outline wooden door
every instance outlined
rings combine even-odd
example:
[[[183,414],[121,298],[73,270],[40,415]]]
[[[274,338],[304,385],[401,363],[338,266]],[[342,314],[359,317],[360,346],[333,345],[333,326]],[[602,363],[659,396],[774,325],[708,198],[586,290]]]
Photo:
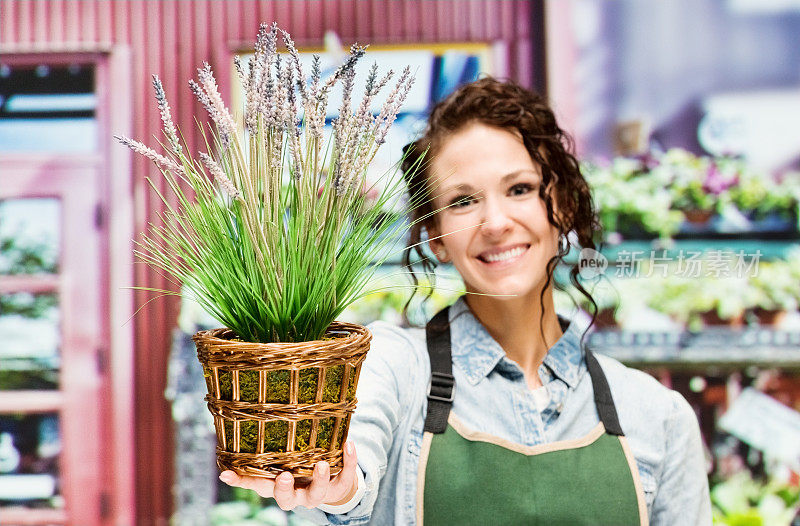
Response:
[[[5,56],[0,61],[0,307],[0,524],[101,524],[108,498],[103,493],[104,466],[109,421],[105,401],[108,390],[108,327],[103,314],[102,223],[100,194],[103,159],[98,147],[93,74],[94,64],[15,64]]]

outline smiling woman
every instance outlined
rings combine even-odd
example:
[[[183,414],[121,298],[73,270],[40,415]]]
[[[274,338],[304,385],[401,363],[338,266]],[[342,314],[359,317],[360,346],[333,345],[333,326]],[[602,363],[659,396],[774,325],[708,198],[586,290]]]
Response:
[[[540,345],[537,354],[542,356],[558,331],[552,300],[552,287],[563,288],[552,279],[555,267],[570,250],[567,235],[571,233],[582,248],[596,248],[595,241],[601,239],[589,188],[573,155],[570,137],[558,126],[553,113],[541,97],[513,83],[484,78],[458,90],[432,112],[425,135],[407,147],[406,167],[410,169],[423,151],[433,158],[418,175],[407,183],[414,197],[431,196],[412,212],[413,217],[433,217],[414,226],[403,263],[410,266],[412,247],[417,252],[424,271],[430,275],[438,262],[429,258],[420,244],[424,232],[439,263],[452,263],[464,278],[471,308],[478,309],[487,302],[496,319],[508,321],[507,315],[516,313],[526,320],[538,319]],[[571,284],[593,304],[593,299],[577,279],[578,267],[574,264],[569,273]],[[435,215],[430,213],[442,206],[449,207]],[[479,291],[490,296],[471,294]]]
[[[430,165],[432,184],[444,188],[434,201],[435,208],[451,205],[435,216],[435,221],[428,229],[432,248],[441,263],[452,262],[464,279],[467,292],[480,292],[506,298],[506,303],[513,298],[521,300],[541,289],[546,281],[545,270],[548,262],[557,252],[559,230],[548,222],[546,204],[537,191],[541,186],[541,169],[530,157],[519,134],[478,122],[474,122],[455,132],[439,150]],[[470,195],[459,195],[459,188],[466,188]],[[471,306],[478,297],[469,297]],[[528,297],[525,302],[533,304],[532,298]]]
[[[569,251],[568,234],[583,248],[594,248],[599,229],[589,189],[566,137],[543,98],[513,83],[484,78],[461,87],[434,108],[424,135],[405,149],[404,173],[412,201],[422,204],[410,211],[416,222],[404,258],[407,265],[415,250],[426,273],[443,263],[452,263],[465,282],[467,293],[431,318],[423,332],[376,322],[368,326],[374,337],[357,386],[358,406],[351,421],[350,434],[357,456],[356,485],[344,501],[309,509],[303,494],[285,493],[278,503],[320,524],[642,524],[711,524],[711,515],[702,441],[696,416],[684,398],[647,375],[593,352],[582,343],[585,328],[555,312],[553,296],[555,267]],[[592,301],[579,282],[577,264],[569,270],[572,284]],[[434,256],[428,257],[419,240],[426,240]],[[414,172],[423,155],[427,155],[422,169]]]

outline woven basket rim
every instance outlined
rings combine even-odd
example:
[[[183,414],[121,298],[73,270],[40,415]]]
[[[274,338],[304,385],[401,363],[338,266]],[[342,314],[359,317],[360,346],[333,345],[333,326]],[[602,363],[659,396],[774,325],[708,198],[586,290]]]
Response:
[[[225,336],[231,335],[239,337],[232,329],[225,327],[198,331],[192,336],[192,340],[221,347],[238,346],[258,347],[264,350],[283,350],[299,346],[312,345],[316,348],[341,345],[342,343],[353,344],[364,338],[370,338],[370,332],[365,326],[354,323],[335,321],[326,329],[325,335],[340,333],[346,334],[330,339],[308,340],[296,342],[270,342],[266,343],[241,341],[233,341]]]
[[[325,340],[313,340],[301,342],[281,342],[265,343],[230,341],[235,332],[227,328],[212,329],[197,332],[191,339],[196,343],[198,358],[202,364],[212,367],[219,366],[244,370],[253,368],[284,369],[300,367],[314,367],[339,363],[353,363],[353,360],[361,361],[369,348],[372,337],[371,333],[365,326],[343,322],[332,322],[325,335],[344,333],[344,335]]]

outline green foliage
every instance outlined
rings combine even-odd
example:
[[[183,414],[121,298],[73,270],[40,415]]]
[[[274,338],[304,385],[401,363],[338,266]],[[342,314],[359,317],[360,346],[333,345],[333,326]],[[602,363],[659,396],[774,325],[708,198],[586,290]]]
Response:
[[[702,275],[694,277],[676,275],[672,272],[665,277],[655,276],[648,278],[647,286],[650,291],[646,301],[648,306],[657,311],[667,314],[689,326],[690,329],[697,330],[702,326],[700,315],[713,311],[723,320],[731,319],[743,314],[745,310],[753,304],[754,291],[748,284],[748,277],[722,277],[718,278]]]
[[[53,246],[42,242],[26,241],[23,231],[9,237],[0,237],[0,252],[4,260],[0,268],[0,272],[9,275],[46,273],[53,274],[58,273],[58,256]]]
[[[730,526],[788,526],[800,507],[800,489],[789,486],[776,480],[762,482],[754,480],[748,471],[743,471],[722,482],[715,484],[711,489],[711,498],[713,506],[714,524]]]
[[[604,165],[586,162],[582,166],[582,170],[593,191],[600,221],[606,232],[630,233],[640,229],[667,239],[677,232],[687,213],[701,212],[722,214],[731,205],[754,221],[775,214],[785,219],[794,217],[800,200],[800,176],[791,173],[778,181],[768,174],[755,170],[742,160],[724,157],[716,158],[695,155],[676,147],[656,157],[634,158],[616,158]]]
[[[367,293],[372,276],[389,255],[384,251],[410,228],[403,212],[394,212],[390,205],[401,199],[406,189],[396,167],[376,182],[367,182],[366,171],[412,82],[407,67],[378,118],[369,114],[369,102],[386,82],[377,82],[373,68],[363,103],[354,115],[344,103],[330,139],[322,139],[328,92],[338,82],[344,82],[348,104],[355,64],[364,49],[354,46],[348,59],[327,82],[306,82],[290,38],[285,36],[293,60],[281,62],[275,52],[276,28],[269,32],[262,26],[256,53],[247,70],[236,60],[247,99],[244,106],[246,134],[240,134],[223,103],[209,66],[200,70],[192,88],[216,123],[198,162],[187,154],[178,138],[160,82],[154,81],[169,150],[167,158],[131,139],[119,137],[120,141],[156,162],[174,196],[165,196],[148,180],[166,206],[161,226],[152,225],[134,254],[156,269],[162,270],[184,284],[189,294],[211,315],[234,331],[242,340],[261,343],[310,341],[322,338],[327,328],[350,304]],[[274,93],[254,88],[254,82],[268,78],[274,83]],[[296,113],[295,86],[300,89],[302,112]],[[164,290],[134,287],[169,294],[179,293]]]
[[[59,377],[58,370],[50,369],[46,365],[40,368],[17,370],[4,368],[0,370],[0,385],[6,391],[26,389],[24,390],[57,389],[58,387]],[[4,364],[4,367],[8,365]]]
[[[295,514],[285,512],[278,507],[274,500],[260,497],[256,492],[239,488],[233,488],[233,495],[234,501],[218,503],[213,507],[209,517],[209,525],[214,526],[310,526],[310,523],[302,519]]]
[[[787,261],[775,260],[759,264],[758,273],[749,279],[749,285],[753,290],[753,297],[752,306],[756,306],[766,310],[792,310],[797,308],[800,295],[798,269]]]
[[[699,157],[680,149],[671,149],[660,160],[660,164],[654,169],[664,172],[669,180],[669,187],[673,202],[673,207],[678,210],[690,211],[694,210],[716,212],[719,201],[719,190],[711,188],[707,183],[711,174],[719,172],[713,160],[707,157]],[[733,179],[736,174],[729,174],[728,179]]]
[[[667,188],[668,180],[664,179],[664,172],[649,171],[641,161],[623,158],[615,158],[610,165],[605,167],[591,163],[583,163],[582,170],[593,191],[593,195],[598,211],[599,218],[605,232],[628,232],[641,228],[662,238],[668,238],[676,233],[683,219],[683,213],[673,209],[672,197]]]
[[[16,315],[33,319],[41,318],[50,313],[58,306],[58,300],[56,295],[52,294],[42,294],[16,293],[14,294],[0,295],[0,312],[4,315]]]
[[[800,179],[797,174],[787,174],[779,182],[768,175],[752,169],[745,164],[739,161],[739,184],[730,189],[728,199],[739,210],[756,220],[765,218],[771,214],[775,214],[785,219],[790,219],[797,210],[798,202],[800,202]]]

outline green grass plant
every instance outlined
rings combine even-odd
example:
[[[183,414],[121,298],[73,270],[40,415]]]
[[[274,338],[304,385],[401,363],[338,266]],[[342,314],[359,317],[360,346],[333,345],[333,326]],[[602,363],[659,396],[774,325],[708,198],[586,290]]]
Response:
[[[253,58],[246,65],[237,57],[235,62],[245,97],[243,110],[244,134],[223,101],[208,63],[198,70],[198,81],[190,81],[191,89],[210,115],[213,125],[201,129],[206,149],[194,158],[178,134],[159,78],[153,80],[165,138],[163,155],[135,140],[118,136],[119,141],[155,162],[175,197],[172,201],[148,178],[166,207],[160,215],[163,224],[151,227],[134,253],[150,266],[175,278],[206,311],[235,332],[241,340],[252,342],[296,342],[322,339],[327,328],[347,306],[373,290],[366,290],[376,269],[387,259],[385,250],[411,227],[403,212],[392,212],[393,206],[405,193],[405,186],[396,174],[399,164],[377,181],[369,183],[365,173],[415,80],[408,67],[400,75],[377,116],[370,111],[373,100],[394,75],[391,71],[379,79],[376,64],[370,71],[360,106],[354,111],[351,106],[356,64],[366,48],[354,45],[344,63],[327,80],[320,77],[319,57],[315,56],[309,81],[290,36],[282,32],[288,55],[277,52],[278,26],[261,24]],[[329,92],[338,83],[345,94],[330,138],[323,137]],[[145,287],[133,288],[176,295],[181,293]]]

